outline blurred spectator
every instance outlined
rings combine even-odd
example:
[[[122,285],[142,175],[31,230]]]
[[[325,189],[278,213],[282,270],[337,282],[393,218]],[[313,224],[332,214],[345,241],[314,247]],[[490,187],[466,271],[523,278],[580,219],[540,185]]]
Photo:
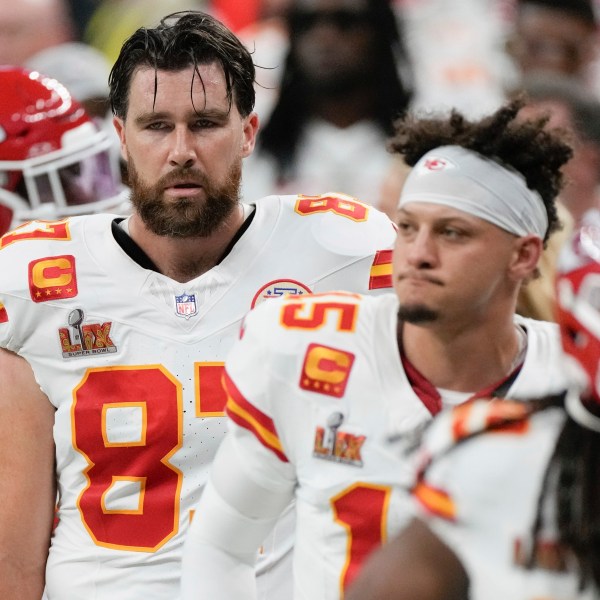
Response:
[[[594,90],[598,90],[598,84],[595,80],[594,64],[598,56],[598,24],[592,0],[516,0],[513,31],[507,42],[508,53],[514,60],[518,75],[541,71],[547,71],[561,74],[579,79]]]
[[[549,118],[548,127],[565,129],[573,148],[573,156],[563,169],[566,181],[557,203],[560,217],[564,225],[562,231],[558,232],[550,239],[539,266],[540,276],[521,289],[517,310],[521,315],[548,320],[555,320],[554,294],[556,259],[574,227],[579,227],[585,213],[591,209],[600,207],[600,102],[579,80],[549,72],[529,72],[524,75],[520,89],[526,93],[529,99],[528,105],[520,111],[524,118],[544,115]]]
[[[569,132],[574,151],[573,156],[563,169],[566,176],[566,182],[559,199],[572,216],[576,226],[580,226],[584,214],[591,208],[600,208],[600,101],[579,83],[571,78],[539,73],[525,77],[520,88],[529,96],[528,106],[522,111],[525,115],[537,113],[549,115],[549,127],[561,127]]]
[[[410,71],[401,35],[389,0],[294,0],[286,17],[290,42],[277,103],[259,135],[258,151],[244,163],[243,194],[248,200],[276,193],[300,193],[309,195],[332,191],[344,192],[374,205],[379,205],[382,183],[394,158],[385,150],[385,142],[392,129],[392,123],[407,107],[410,97]]]
[[[294,0],[262,0],[259,7],[258,19],[240,30],[237,35],[252,54],[256,69],[256,83],[255,88],[256,96],[255,109],[262,123],[266,122],[278,97],[280,83],[282,79],[286,55],[289,47],[289,39],[286,20],[286,14]]]
[[[497,109],[505,100],[504,90],[506,77],[512,66],[504,48],[506,20],[499,0],[462,0],[456,3],[445,0],[396,0],[395,7],[405,24],[406,45],[414,68],[415,94],[412,105],[413,110],[441,113],[453,108],[470,117],[478,117]]]
[[[293,0],[260,0],[258,3],[258,20],[284,16],[287,11],[293,2]]]
[[[28,58],[43,49],[62,43],[73,40],[75,36],[75,27],[71,17],[68,5],[65,0],[0,0],[0,64],[22,66]]]

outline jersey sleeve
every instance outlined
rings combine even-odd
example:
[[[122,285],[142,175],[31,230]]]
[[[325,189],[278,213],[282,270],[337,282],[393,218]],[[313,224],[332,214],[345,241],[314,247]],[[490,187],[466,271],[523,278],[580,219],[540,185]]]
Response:
[[[194,519],[187,537],[183,563],[182,587],[184,600],[196,598],[198,590],[215,600],[256,600],[257,592],[254,569],[260,546],[293,498],[295,483],[294,470],[288,459],[272,415],[273,383],[271,353],[263,330],[273,324],[272,320],[278,311],[278,301],[272,301],[259,306],[246,317],[241,338],[236,343],[227,360],[224,382],[228,397],[226,412],[229,418],[229,432],[220,446],[211,468],[209,480],[197,507],[198,519]]]
[[[414,499],[421,505],[423,513],[450,523],[460,523],[480,513],[472,508],[478,503],[494,499],[495,492],[483,485],[483,481],[493,482],[498,473],[490,469],[493,464],[498,469],[502,462],[495,459],[488,449],[490,445],[488,436],[495,436],[501,447],[508,437],[524,435],[528,431],[527,405],[521,402],[479,400],[471,401],[442,412],[425,432],[417,461],[417,476],[413,491]],[[482,477],[476,478],[467,471],[467,465],[481,473]],[[489,492],[490,498],[484,496]],[[485,450],[486,454],[478,454]]]
[[[8,306],[10,302],[0,290],[0,348],[3,348],[11,350],[15,350],[11,344],[11,331],[10,333],[11,323],[10,314]]]
[[[226,414],[229,418],[229,435],[244,468],[257,483],[273,490],[286,489],[295,483],[294,469],[288,457],[275,420],[273,403],[275,399],[285,400],[277,390],[280,375],[274,366],[273,350],[277,348],[276,336],[278,327],[278,316],[281,303],[276,299],[258,306],[247,315],[242,326],[240,339],[235,343],[226,361],[224,379],[227,396]],[[266,330],[274,332],[272,336],[263,335]]]
[[[334,290],[347,290],[366,295],[378,295],[393,292],[392,273],[392,248],[380,249],[337,272],[330,275],[327,279],[327,286],[323,289]],[[314,291],[320,291],[318,284]]]
[[[396,237],[396,227],[386,214],[345,194],[329,193],[321,196],[298,196],[295,200],[294,214],[311,223],[310,235],[322,252],[323,267],[327,267],[327,259],[332,261],[331,268],[324,268],[324,277],[315,283],[313,291],[318,292],[337,290],[344,290],[362,294],[377,295],[392,291],[392,251]]]
[[[215,600],[257,600],[255,569],[259,548],[292,498],[293,487],[274,492],[257,484],[241,462],[231,436],[226,436],[220,447],[211,469],[210,477],[196,509],[197,514],[192,523],[187,536],[183,558],[182,587],[184,600],[197,598],[199,589],[203,596]]]
[[[30,221],[3,235],[0,240],[0,347],[19,353],[23,346],[34,333],[37,322],[35,308],[45,304],[72,298],[77,295],[77,283],[75,271],[75,260],[71,229],[71,219],[64,219],[57,221]]]
[[[12,244],[14,234],[9,233],[0,238],[0,271],[1,275],[0,292],[0,347],[16,352],[20,350],[20,344],[14,336],[15,324],[23,319],[20,315],[23,306],[30,301],[25,295],[25,279],[23,275],[26,269],[22,266],[24,262],[20,255],[19,247]]]

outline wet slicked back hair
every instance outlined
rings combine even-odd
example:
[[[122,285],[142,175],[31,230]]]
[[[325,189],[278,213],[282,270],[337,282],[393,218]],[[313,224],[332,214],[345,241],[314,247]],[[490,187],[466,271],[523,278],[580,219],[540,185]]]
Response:
[[[559,132],[546,128],[548,116],[525,120],[517,117],[526,100],[519,97],[480,120],[470,121],[457,111],[452,111],[449,117],[424,118],[408,115],[395,123],[396,134],[388,143],[389,150],[402,155],[408,166],[414,166],[423,155],[435,148],[447,145],[457,145],[476,152],[522,174],[531,190],[538,192],[544,203],[549,223],[544,242],[548,239],[549,235],[561,227],[556,208],[556,198],[563,185],[563,175],[560,168],[572,157],[572,149]]]
[[[170,14],[163,18],[156,28],[139,28],[124,43],[109,76],[110,103],[113,114],[124,120],[127,114],[131,81],[137,69],[147,66],[155,70],[178,71],[193,66],[197,76],[203,84],[197,66],[218,62],[224,71],[230,108],[233,102],[243,118],[254,109],[255,97],[254,85],[255,69],[250,53],[233,33],[214,17],[200,11],[186,11]],[[192,80],[190,86],[190,97],[192,98]]]

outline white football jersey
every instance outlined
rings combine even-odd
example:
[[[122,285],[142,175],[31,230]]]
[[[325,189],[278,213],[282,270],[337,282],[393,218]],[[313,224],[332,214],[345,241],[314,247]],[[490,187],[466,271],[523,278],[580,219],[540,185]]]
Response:
[[[294,556],[295,600],[339,600],[367,554],[402,527],[410,513],[406,502],[413,475],[413,463],[399,460],[397,441],[411,436],[433,417],[410,384],[400,359],[396,334],[398,303],[396,296],[391,294],[376,298],[347,294],[324,294],[264,304],[245,318],[242,337],[227,359],[225,380],[229,395],[227,412],[231,419],[231,434],[239,467],[262,488],[276,490],[289,481],[295,483],[297,529]],[[560,342],[555,324],[519,319],[528,336],[527,357],[511,388],[511,393],[525,393],[544,384],[555,391],[562,389],[563,381],[545,375],[558,367]]]
[[[31,222],[0,238],[0,346],[23,356],[32,367],[39,385],[56,408],[54,432],[59,494],[58,525],[53,535],[47,569],[47,589],[50,600],[173,600],[178,598],[182,542],[215,452],[226,431],[224,412],[226,397],[221,381],[225,357],[238,335],[242,318],[254,306],[273,297],[337,289],[379,293],[388,292],[391,285],[391,249],[396,235],[387,216],[346,196],[329,195],[321,197],[269,197],[257,202],[253,221],[221,263],[192,281],[182,284],[135,263],[115,240],[111,231],[112,215],[81,216],[54,222]]]
[[[532,569],[526,568],[533,546],[531,534],[538,509],[538,502],[548,463],[565,420],[564,409],[549,408],[521,420],[514,418],[523,413],[523,404],[503,401],[485,402],[477,401],[441,414],[427,431],[420,452],[429,464],[414,489],[415,511],[460,559],[470,579],[470,600],[559,600],[590,599],[599,597],[590,589],[580,591],[572,557],[566,556],[557,543],[553,494],[549,496],[543,508],[549,524],[544,528],[533,552],[536,562]],[[504,417],[514,420],[510,425],[477,434]]]

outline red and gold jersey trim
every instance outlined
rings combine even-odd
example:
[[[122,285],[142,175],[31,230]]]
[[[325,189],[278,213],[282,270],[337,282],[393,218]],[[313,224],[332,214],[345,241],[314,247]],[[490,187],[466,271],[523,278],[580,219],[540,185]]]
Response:
[[[493,399],[482,401],[478,401],[474,399],[466,402],[452,409],[452,436],[455,442],[485,431],[502,434],[522,435],[528,432],[530,424],[528,420],[529,408],[527,403],[507,400],[498,401]]]
[[[1,301],[0,304],[0,323],[4,323],[8,322],[9,318],[8,319],[8,314],[4,305]]]
[[[412,494],[428,512],[453,522],[456,518],[456,508],[452,499],[448,493],[442,490],[432,487],[423,481],[419,481],[413,489]]]
[[[36,239],[41,239],[59,241],[71,241],[68,220],[64,219],[59,221],[32,221],[22,225],[0,237],[0,250],[15,242]]]
[[[271,451],[283,462],[289,462],[284,452],[275,427],[273,420],[254,406],[247,400],[243,396],[226,371],[223,379],[228,398],[226,406],[226,414],[230,418],[238,425],[252,432],[261,444]]]
[[[370,271],[369,286],[369,290],[377,289],[390,288],[392,287],[392,249],[377,251]]]

